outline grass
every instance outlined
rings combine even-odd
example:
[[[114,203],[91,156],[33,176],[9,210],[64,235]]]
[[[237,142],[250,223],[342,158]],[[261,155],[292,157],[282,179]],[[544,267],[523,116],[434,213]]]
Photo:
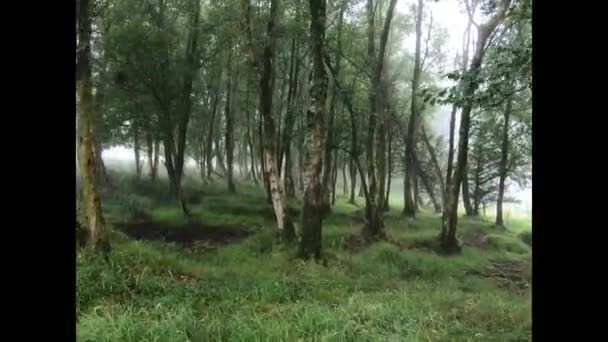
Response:
[[[514,232],[496,232],[487,219],[460,218],[459,235],[477,234],[485,237],[483,246],[465,246],[461,255],[444,257],[425,249],[402,247],[386,242],[378,242],[356,253],[345,247],[345,236],[359,233],[361,227],[352,214],[360,209],[346,203],[346,198],[339,197],[332,214],[323,223],[323,246],[329,262],[327,267],[294,259],[294,250],[273,244],[272,231],[275,226],[271,217],[261,214],[268,208],[263,193],[252,185],[239,184],[237,195],[226,194],[223,183],[205,186],[203,203],[192,207],[193,219],[212,224],[244,224],[256,230],[255,234],[242,241],[202,253],[158,242],[144,242],[123,238],[113,240],[113,251],[108,260],[79,252],[77,263],[77,336],[79,341],[292,341],[300,340],[335,341],[531,341],[530,290],[501,286],[497,279],[468,275],[467,270],[481,270],[489,266],[492,260],[517,260],[529,269],[531,250]],[[417,220],[408,223],[399,216],[399,206],[395,204],[385,219],[387,234],[406,245],[435,238],[438,232],[439,216],[430,212],[423,212]],[[176,224],[184,220],[179,210],[172,204],[148,200],[140,203],[154,219]],[[108,197],[104,205],[107,215],[114,220],[124,217],[115,212],[121,207]]]

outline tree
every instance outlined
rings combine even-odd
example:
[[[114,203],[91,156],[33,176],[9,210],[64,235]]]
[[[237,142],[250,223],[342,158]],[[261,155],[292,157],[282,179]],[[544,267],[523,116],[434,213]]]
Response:
[[[472,59],[467,73],[461,82],[463,85],[463,97],[458,147],[457,160],[453,177],[448,194],[448,204],[446,208],[446,214],[447,220],[442,226],[440,237],[439,237],[442,249],[446,252],[454,252],[459,250],[460,248],[456,239],[456,231],[458,218],[457,214],[459,191],[465,174],[468,152],[468,142],[470,119],[471,111],[473,107],[473,97],[479,84],[477,79],[480,71],[481,65],[486,48],[486,42],[495,29],[505,19],[510,4],[510,0],[502,0],[498,6],[497,10],[490,18],[487,22],[479,26],[475,52]]]
[[[403,214],[407,217],[415,217],[416,208],[413,196],[412,182],[416,179],[415,160],[415,153],[416,129],[418,113],[417,95],[421,71],[421,43],[422,35],[421,28],[422,24],[423,0],[418,0],[418,5],[416,11],[416,39],[415,62],[412,80],[412,86],[411,107],[407,133],[405,156],[404,198],[404,205]]]
[[[245,16],[244,30],[252,64],[259,78],[260,92],[259,112],[262,118],[264,132],[263,136],[265,171],[268,182],[279,233],[285,241],[292,241],[295,236],[293,224],[286,209],[283,187],[278,170],[277,155],[277,132],[274,118],[272,116],[273,85],[272,78],[274,69],[273,64],[277,33],[276,28],[278,13],[278,0],[271,0],[270,13],[265,37],[261,54],[254,44],[251,24],[251,3],[247,0],[243,0],[242,3]]]
[[[383,73],[385,53],[391,21],[393,17],[396,0],[391,0],[387,12],[380,38],[379,49],[377,55],[375,49],[375,11],[373,1],[368,0],[367,7],[368,26],[367,30],[368,40],[368,60],[371,67],[369,99],[370,111],[367,140],[367,170],[369,179],[368,198],[366,202],[366,224],[364,228],[364,235],[371,238],[380,236],[383,228],[382,211],[382,206],[384,202],[384,167],[385,163],[384,148],[384,119],[381,114],[385,114],[384,108],[383,87],[381,77]],[[381,166],[380,172],[377,171],[377,165]],[[382,123],[376,128],[376,121]],[[376,152],[374,147],[379,148]]]
[[[313,82],[309,92],[311,100],[306,115],[307,124],[306,143],[305,176],[302,234],[300,242],[300,257],[307,258],[313,256],[318,260],[321,256],[322,207],[321,188],[321,161],[323,150],[324,125],[326,109],[326,102],[328,86],[328,78],[325,65],[325,38],[326,4],[325,0],[310,0],[310,9],[311,13],[310,30],[311,51],[313,59]]]
[[[83,198],[88,226],[87,246],[92,250],[108,252],[110,247],[108,227],[105,222],[101,208],[101,201],[98,191],[96,177],[96,159],[94,153],[94,139],[92,128],[95,115],[95,108],[91,72],[91,31],[92,9],[95,4],[93,0],[79,0],[78,5],[78,15],[77,19],[78,33],[78,44],[76,84],[78,96],[77,120],[78,124],[78,159],[82,181]]]

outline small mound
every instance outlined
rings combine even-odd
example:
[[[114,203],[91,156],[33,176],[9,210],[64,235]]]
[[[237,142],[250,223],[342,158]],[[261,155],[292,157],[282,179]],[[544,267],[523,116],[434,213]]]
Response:
[[[366,239],[359,235],[353,234],[352,234],[343,238],[343,244],[344,248],[354,253],[360,252],[361,251],[371,244]]]
[[[513,287],[521,289],[526,289],[530,286],[531,280],[531,274],[525,263],[514,259],[496,259],[491,261],[491,264],[483,270],[478,270],[472,269],[465,272],[466,275],[472,275],[481,277],[494,279],[499,282],[500,285],[506,287]]]
[[[189,223],[179,226],[170,226],[164,223],[150,221],[142,222],[115,224],[116,228],[123,232],[130,237],[139,240],[152,240],[161,241],[169,243],[173,242],[185,246],[192,246],[193,242],[204,241],[219,244],[224,244],[243,239],[251,235],[251,231],[246,227],[234,225],[219,225],[215,226],[198,223]]]
[[[518,236],[522,242],[523,242],[529,246],[532,247],[532,232],[530,231],[525,231],[518,234]]]

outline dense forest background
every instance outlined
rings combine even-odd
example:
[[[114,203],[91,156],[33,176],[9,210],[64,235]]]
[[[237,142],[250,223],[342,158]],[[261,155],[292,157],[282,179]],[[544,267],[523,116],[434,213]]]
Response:
[[[529,340],[530,310],[532,84],[531,71],[531,1],[525,0],[288,0],[78,0],[76,9],[77,233],[77,305],[79,340],[224,340],[317,338],[421,341],[488,340]]]

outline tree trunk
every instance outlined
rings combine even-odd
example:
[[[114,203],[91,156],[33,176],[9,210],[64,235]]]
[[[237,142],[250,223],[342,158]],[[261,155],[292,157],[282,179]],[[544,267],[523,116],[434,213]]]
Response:
[[[393,170],[393,164],[392,141],[392,130],[390,126],[390,120],[389,122],[387,131],[388,135],[388,168],[386,192],[384,203],[384,211],[386,212],[390,211],[389,198],[390,194],[391,182]]]
[[[160,139],[156,138],[154,140],[154,161],[152,166],[151,175],[151,179],[153,182],[157,179],[160,150]]]
[[[354,157],[351,156],[349,162],[349,170],[351,183],[350,194],[350,198],[348,202],[348,203],[353,204],[355,204],[355,194],[357,186],[357,173],[356,166],[354,161]]]
[[[369,185],[369,197],[367,203],[367,223],[364,227],[364,235],[368,238],[373,238],[380,237],[383,233],[383,221],[381,213],[382,207],[384,200],[383,183],[378,186],[377,181],[378,177],[376,164],[380,162],[384,163],[384,135],[377,137],[376,119],[379,117],[379,122],[384,123],[384,119],[380,116],[385,113],[384,108],[384,87],[382,83],[381,77],[383,73],[384,60],[389,31],[396,3],[396,0],[391,0],[381,34],[378,54],[375,53],[375,44],[374,5],[372,0],[368,0],[367,4],[368,28],[368,56],[373,71],[371,77],[371,87],[369,96],[370,114],[368,133],[368,172],[370,180]],[[384,164],[381,164],[380,172],[381,178],[383,178]],[[379,156],[375,154],[374,147],[377,144]],[[379,132],[383,131],[382,123]]]
[[[232,108],[231,109],[232,101],[232,74],[231,70],[232,66],[232,47],[229,43],[229,48],[227,66],[227,78],[226,93],[225,116],[226,126],[225,139],[227,166],[227,180],[228,190],[231,194],[236,192],[233,176],[233,165],[234,143],[234,128]]]
[[[418,170],[417,174],[419,175],[422,182],[422,184],[426,192],[429,196],[433,205],[434,209],[436,213],[440,213],[442,209],[441,205],[439,203],[436,199],[436,198],[433,187],[428,175],[424,171],[421,166],[419,162],[417,162],[417,166]]]
[[[263,122],[264,118],[260,114],[259,121],[259,125],[258,129],[259,133],[259,148],[261,164],[261,172],[263,180],[264,186],[265,191],[267,196],[267,203],[271,204],[273,203],[272,198],[269,179],[268,176],[267,163],[265,159],[264,142],[265,138],[263,132]]]
[[[497,228],[505,229],[503,218],[503,201],[505,189],[505,182],[507,174],[508,157],[509,149],[509,130],[510,118],[512,107],[512,99],[509,97],[504,113],[503,132],[501,150],[501,157],[499,171],[500,169],[498,194],[496,208],[496,219],[495,224]],[[484,206],[484,216],[485,214],[485,204]]]
[[[151,178],[153,166],[154,160],[153,161],[154,155],[154,142],[153,137],[151,132],[151,128],[147,124],[145,136],[146,134],[146,150],[148,162],[148,170],[149,170],[148,174]]]
[[[138,125],[135,120],[133,123],[132,130],[134,146],[134,154],[135,164],[136,176],[136,180],[140,180],[141,176],[140,150],[139,137],[139,125]]]
[[[256,166],[255,161],[256,161],[254,148],[253,137],[251,126],[250,112],[249,108],[250,88],[249,78],[247,78],[246,89],[245,109],[246,121],[246,138],[250,154],[251,164],[251,172],[253,180],[256,185],[258,184],[258,180],[256,174]]]
[[[323,216],[331,212],[330,195],[330,181],[333,177],[332,172],[336,165],[335,166],[336,161],[332,159],[332,150],[334,143],[334,127],[336,102],[335,91],[335,83],[329,85],[327,96],[329,107],[327,111],[329,115],[326,136],[325,152],[323,161],[324,165],[322,180],[322,208]],[[342,45],[342,32],[344,13],[346,9],[346,3],[342,1],[338,18],[337,29],[337,36],[336,57],[335,55],[336,64],[333,71],[334,73],[333,77],[338,78],[340,77]]]
[[[209,123],[209,127],[207,135],[206,153],[207,175],[207,179],[212,180],[212,172],[213,166],[212,162],[213,152],[213,139],[214,133],[215,121],[219,99],[219,92],[216,90],[212,104],[211,115],[211,119]]]
[[[79,0],[78,23],[79,45],[76,84],[79,98],[77,115],[78,127],[78,159],[82,181],[83,198],[88,227],[88,237],[86,243],[87,247],[93,250],[106,252],[110,251],[108,228],[105,223],[101,208],[101,200],[98,193],[97,182],[95,178],[96,172],[96,160],[94,154],[94,138],[92,129],[95,112],[93,89],[93,83],[91,77],[92,64],[91,57],[91,17],[92,5],[90,0]]]
[[[441,247],[446,252],[456,252],[460,250],[456,236],[456,232],[458,217],[457,213],[458,205],[459,191],[462,183],[465,178],[468,152],[468,143],[471,111],[473,106],[473,96],[479,84],[477,80],[485,50],[485,46],[488,38],[504,18],[510,1],[504,0],[497,6],[501,6],[496,13],[484,24],[479,27],[475,53],[472,59],[467,78],[462,82],[465,101],[462,109],[459,136],[457,160],[455,170],[448,195],[448,205],[446,209],[446,219],[441,231],[440,238]]]
[[[264,129],[264,149],[266,172],[279,233],[284,240],[288,242],[292,241],[295,236],[293,224],[286,209],[286,206],[282,184],[278,173],[277,156],[277,134],[275,122],[272,116],[273,82],[272,82],[274,71],[273,61],[274,57],[277,33],[276,24],[278,16],[278,0],[271,0],[270,11],[263,51],[260,60],[254,46],[251,29],[250,6],[249,1],[245,0],[245,18],[248,42],[252,59],[259,76],[260,92],[260,113],[263,119]]]
[[[338,171],[337,173],[338,167],[338,153],[337,149],[334,150],[333,163],[333,167],[331,189],[331,205],[334,206],[336,201],[336,189],[337,177]]]
[[[411,107],[406,140],[405,161],[404,195],[404,205],[403,214],[407,217],[415,217],[416,211],[416,199],[412,198],[413,186],[416,181],[415,162],[415,147],[419,106],[418,103],[418,92],[421,70],[421,59],[420,55],[421,45],[421,30],[423,7],[423,0],[418,0],[416,24],[416,39],[415,60],[412,84]]]
[[[446,189],[441,170],[435,150],[431,144],[425,129],[423,125],[421,132],[422,134],[422,139],[429,153],[434,171],[435,169],[437,179],[439,182],[440,191],[441,199],[441,208],[445,208],[447,204],[446,192],[445,189]],[[437,208],[437,206],[434,207]]]
[[[474,214],[473,207],[471,203],[469,187],[468,174],[468,165],[469,164],[465,165],[465,170],[462,181],[462,192],[463,202],[465,210],[465,214],[468,216],[474,216]]]
[[[94,157],[96,161],[95,163],[96,167],[96,179],[100,190],[104,186],[110,185],[110,181],[108,173],[103,160],[102,155],[103,150],[101,144],[95,139],[94,146]],[[95,130],[93,130],[93,134],[95,134]]]
[[[328,76],[325,69],[324,57],[326,10],[326,0],[310,0],[311,22],[310,26],[311,46],[313,61],[313,83],[310,89],[310,101],[307,111],[306,149],[304,201],[302,219],[302,237],[300,241],[299,252],[300,257],[307,259],[311,257],[319,260],[321,256],[321,243],[322,221],[321,175],[324,132],[324,118],[326,111],[326,102],[328,90]]]
[[[285,157],[284,183],[287,197],[291,198],[295,197],[295,185],[293,177],[292,154],[291,147],[293,135],[293,128],[296,116],[296,103],[298,91],[298,79],[300,67],[300,63],[297,57],[299,46],[297,37],[293,37],[292,42],[290,60],[290,71],[289,86],[287,98],[287,111],[284,119],[283,136],[281,147],[281,151],[279,154],[279,162],[281,165]],[[296,9],[296,22],[299,18],[299,5]]]
[[[346,156],[344,156],[344,161],[342,164],[342,168],[343,192],[343,196],[347,196],[348,194],[348,182],[346,170],[347,166],[346,160]]]
[[[416,171],[414,171],[413,182],[412,180],[413,187],[414,197],[413,195],[414,201],[414,208],[417,213],[419,210],[419,206],[420,200],[419,191],[418,180],[419,176]],[[415,158],[415,162],[416,164],[416,160]]]
[[[481,176],[482,166],[484,162],[481,153],[481,148],[480,141],[476,144],[479,152],[478,155],[475,171],[474,184],[473,197],[472,216],[479,216],[479,207],[481,198],[480,195],[480,189],[481,183],[480,178]]]

